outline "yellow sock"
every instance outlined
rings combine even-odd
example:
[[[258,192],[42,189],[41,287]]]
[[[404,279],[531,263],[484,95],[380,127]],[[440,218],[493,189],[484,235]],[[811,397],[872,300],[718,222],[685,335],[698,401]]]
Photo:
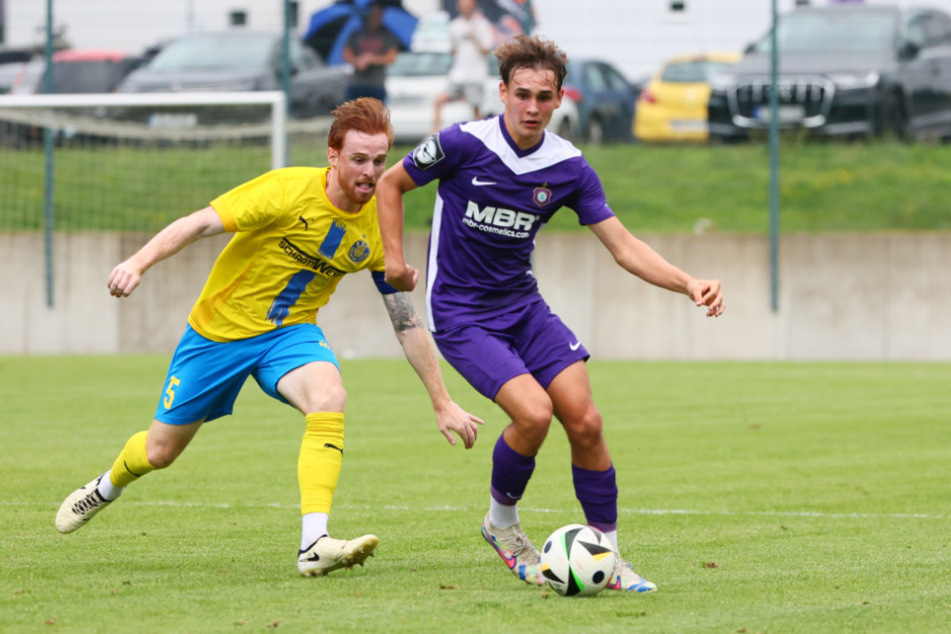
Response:
[[[329,514],[335,489],[338,482],[342,464],[344,429],[344,413],[323,412],[306,415],[306,430],[302,441],[298,465],[298,474],[301,497],[301,506],[302,514],[319,512]]]
[[[148,431],[142,431],[135,434],[130,438],[117,458],[111,470],[109,479],[114,487],[123,488],[154,469],[147,459],[146,444]]]

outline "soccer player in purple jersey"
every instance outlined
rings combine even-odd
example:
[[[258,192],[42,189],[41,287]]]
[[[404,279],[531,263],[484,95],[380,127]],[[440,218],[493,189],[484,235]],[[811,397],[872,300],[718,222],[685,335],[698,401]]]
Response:
[[[602,431],[602,418],[594,402],[585,363],[589,354],[576,336],[553,314],[540,294],[530,267],[535,235],[558,209],[569,206],[603,243],[621,267],[651,284],[686,295],[711,317],[722,315],[724,304],[719,280],[698,280],[669,263],[622,225],[608,205],[598,176],[572,144],[544,130],[562,99],[567,58],[553,43],[536,37],[517,36],[495,50],[500,63],[500,95],[505,111],[500,117],[452,126],[437,133],[385,173],[378,186],[378,211],[386,259],[386,280],[401,291],[413,289],[420,273],[405,262],[402,249],[404,193],[438,179],[439,183],[429,246],[426,295],[431,331],[442,355],[480,392],[497,403],[512,420],[494,446],[489,508],[481,531],[515,575],[530,584],[544,584],[538,552],[521,529],[517,507],[534,470],[535,460],[555,415],[562,424],[570,443],[574,488],[588,523],[604,532],[617,552],[617,490],[615,470]],[[657,585],[642,579],[618,553],[618,563],[608,588],[647,593]]]

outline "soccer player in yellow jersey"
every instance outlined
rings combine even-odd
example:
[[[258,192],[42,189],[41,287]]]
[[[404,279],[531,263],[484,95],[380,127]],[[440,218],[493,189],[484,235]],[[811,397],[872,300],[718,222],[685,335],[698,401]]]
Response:
[[[220,254],[193,309],[187,327],[171,361],[163,392],[150,428],[132,435],[109,470],[68,496],[55,516],[58,531],[74,532],[121,494],[125,487],[151,471],[168,467],[182,452],[204,423],[229,414],[246,377],[252,376],[267,394],[298,409],[307,421],[298,463],[302,516],[302,535],[297,567],[304,576],[318,576],[363,562],[377,546],[378,538],[369,534],[349,541],[329,538],[327,524],[343,456],[345,393],[337,360],[316,319],[318,309],[326,303],[343,275],[369,268],[408,360],[421,379],[431,399],[439,429],[454,446],[456,433],[468,449],[474,443],[481,420],[457,406],[446,391],[430,336],[406,292],[398,291],[383,281],[385,269],[374,194],[394,138],[388,111],[379,99],[359,98],[337,107],[328,136],[328,168],[295,167],[271,171],[216,198],[208,207],[176,220],[151,239],[137,253],[114,268],[107,283],[111,294],[119,298],[130,296],[149,267],[177,253],[191,242],[227,231],[235,234]]]

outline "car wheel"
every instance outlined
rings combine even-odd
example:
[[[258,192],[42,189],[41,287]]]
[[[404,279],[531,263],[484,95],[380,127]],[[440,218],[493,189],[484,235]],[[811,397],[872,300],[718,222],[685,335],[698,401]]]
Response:
[[[590,145],[602,145],[605,139],[605,135],[603,125],[600,120],[593,117],[589,124],[587,136],[587,140]]]
[[[894,92],[887,96],[882,108],[881,126],[880,127],[883,134],[893,134],[895,138],[901,141],[912,141],[912,137],[908,115],[902,98],[900,93]]]

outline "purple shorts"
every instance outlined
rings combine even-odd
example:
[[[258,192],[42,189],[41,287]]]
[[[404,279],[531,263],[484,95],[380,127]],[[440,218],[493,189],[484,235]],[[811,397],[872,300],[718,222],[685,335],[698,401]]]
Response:
[[[447,330],[433,333],[434,340],[445,359],[480,393],[492,400],[506,382],[519,375],[530,373],[545,390],[560,372],[579,360],[587,360],[590,355],[570,329],[553,313],[543,300],[513,311]]]

